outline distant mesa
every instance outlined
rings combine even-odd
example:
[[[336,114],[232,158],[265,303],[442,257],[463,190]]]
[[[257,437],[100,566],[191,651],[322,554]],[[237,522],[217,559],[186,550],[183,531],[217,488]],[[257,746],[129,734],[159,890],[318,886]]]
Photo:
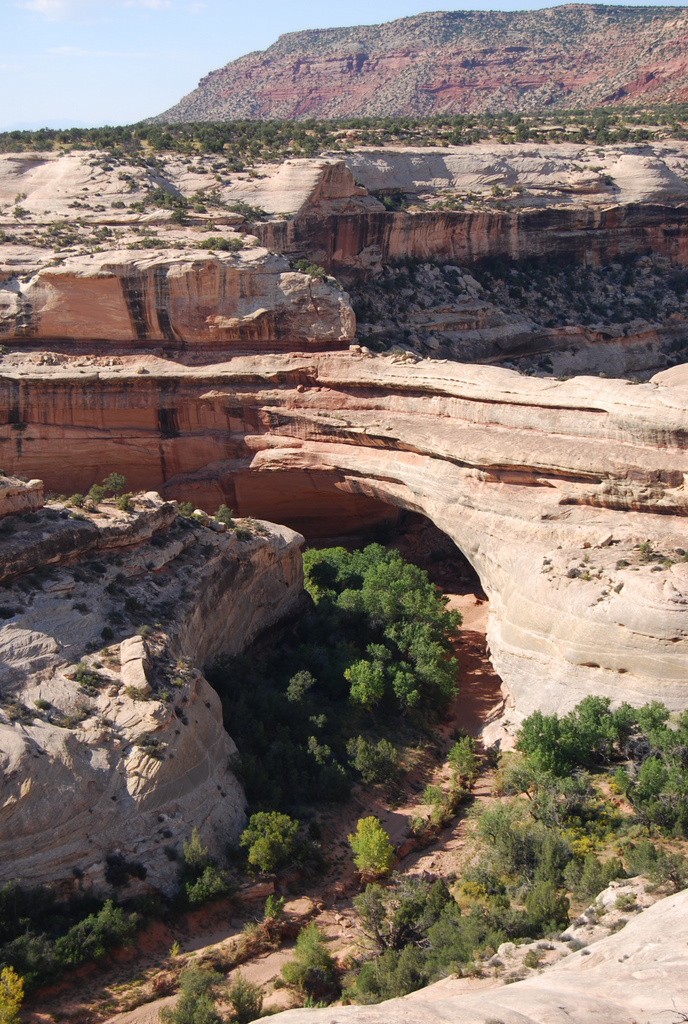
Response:
[[[473,11],[431,12],[379,25],[293,32],[282,36],[266,50],[250,53],[203,77],[196,89],[153,120],[161,123],[242,119],[287,119],[406,116],[573,108],[617,104],[684,102],[688,97],[688,12],[685,8],[612,6],[574,4],[535,11]]]

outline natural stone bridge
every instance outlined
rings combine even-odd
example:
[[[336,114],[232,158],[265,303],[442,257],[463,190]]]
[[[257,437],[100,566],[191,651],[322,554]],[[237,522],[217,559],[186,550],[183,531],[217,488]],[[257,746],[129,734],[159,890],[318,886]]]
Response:
[[[687,704],[688,562],[682,561],[685,544],[688,382],[679,367],[642,384],[588,377],[561,380],[527,377],[496,367],[319,350],[348,347],[356,328],[348,295],[334,282],[299,272],[283,256],[251,245],[248,227],[273,249],[319,262],[346,281],[373,278],[391,261],[434,258],[469,264],[481,258],[555,258],[593,265],[651,250],[673,267],[686,265],[688,145],[674,142],[646,148],[607,147],[593,168],[586,148],[574,144],[371,150],[269,166],[261,176],[234,176],[211,214],[235,243],[231,251],[212,254],[199,246],[198,227],[171,224],[168,211],[145,208],[149,189],[160,184],[151,172],[132,167],[130,198],[144,202],[145,214],[118,199],[125,187],[118,172],[95,170],[87,153],[0,160],[0,199],[24,192],[32,220],[21,248],[5,246],[8,266],[0,273],[0,332],[12,350],[2,357],[0,389],[0,467],[43,481],[56,492],[83,491],[114,469],[125,474],[130,489],[159,488],[165,496],[190,499],[212,511],[223,501],[236,510],[291,525],[312,538],[378,522],[384,504],[422,512],[453,539],[473,564],[491,601],[489,637],[493,659],[521,710],[568,707],[589,691],[638,702],[657,696],[676,708]],[[646,347],[645,367],[667,365],[659,341],[684,338],[682,313],[662,321],[594,338],[572,327],[550,344],[584,343],[580,365],[594,366],[607,346],[624,366],[623,353]],[[88,217],[90,225],[118,224],[110,252],[100,246],[54,259],[37,227],[69,215],[73,196],[99,198]],[[464,330],[458,352],[476,359],[501,359],[517,345],[524,326],[503,315],[496,335],[480,333],[496,311],[482,296],[473,328]],[[188,178],[185,161],[169,156],[165,184],[192,195],[211,175]],[[141,231],[155,224],[163,233],[160,252],[133,252]],[[380,198],[399,191],[408,201],[408,212],[388,212]],[[233,207],[266,211],[251,225]],[[496,206],[490,197],[495,184],[510,195]],[[531,346],[539,350],[541,328],[531,323]]]
[[[19,364],[2,379],[1,407],[15,410],[21,429],[3,428],[3,467],[26,476],[43,478],[49,488],[68,493],[85,490],[113,468],[125,474],[128,488],[157,488],[168,497],[186,498],[213,511],[223,500],[239,512],[287,523],[310,536],[365,525],[379,516],[379,501],[423,513],[454,540],[472,563],[490,600],[489,642],[494,662],[523,714],[538,706],[560,710],[595,692],[638,703],[657,697],[676,709],[688,704],[688,562],[682,561],[687,507],[685,425],[688,391],[679,367],[641,385],[595,378],[558,381],[524,377],[510,370],[430,361],[406,362],[354,353],[248,356],[212,366],[188,367],[153,357],[122,360],[118,367],[94,357],[85,371],[65,361],[60,367]]]

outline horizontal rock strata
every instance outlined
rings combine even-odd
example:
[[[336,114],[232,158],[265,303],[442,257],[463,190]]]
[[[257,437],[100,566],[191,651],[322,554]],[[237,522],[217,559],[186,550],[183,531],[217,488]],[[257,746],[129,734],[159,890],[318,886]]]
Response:
[[[345,294],[327,283],[290,270],[282,258],[259,251],[251,256],[215,254],[193,259],[172,256],[127,258],[113,253],[97,261],[74,258],[62,267],[42,269],[25,284],[12,277],[2,290],[5,307],[0,309],[0,338],[76,340],[89,342],[196,344],[237,348],[244,351],[287,348],[335,347],[351,340],[355,330],[354,317]]]
[[[4,346],[44,341],[53,363],[64,345],[109,348],[114,355],[155,345],[166,352],[244,352],[343,349],[353,338],[356,325],[349,298],[317,265],[357,288],[382,282],[383,271],[401,262],[451,264],[467,269],[496,260],[552,262],[562,268],[634,263],[651,250],[662,264],[652,282],[639,280],[637,309],[620,313],[613,288],[602,291],[594,315],[577,323],[575,309],[563,330],[557,306],[545,300],[523,312],[512,301],[458,287],[448,301],[436,300],[432,282],[411,289],[421,304],[402,325],[365,324],[365,337],[374,343],[380,326],[387,345],[429,335],[428,351],[467,361],[524,360],[551,351],[557,374],[597,369],[612,373],[664,368],[684,346],[686,314],[681,276],[687,257],[688,144],[680,141],[595,148],[579,144],[369,148],[261,166],[228,177],[211,155],[199,156],[195,165],[172,153],[151,164],[93,153],[5,154],[0,159],[0,341]]]
[[[523,377],[509,370],[427,361],[405,364],[388,358],[349,353],[240,359],[199,369],[151,358],[145,374],[92,362],[85,374],[20,361],[1,380],[0,407],[14,407],[26,426],[21,444],[11,427],[0,428],[3,458],[9,469],[32,476],[44,471],[47,485],[85,490],[115,464],[135,487],[148,483],[213,510],[220,503],[308,530],[314,518],[355,508],[358,496],[421,512],[452,538],[473,564],[491,601],[489,637],[493,661],[515,699],[518,712],[571,707],[587,693],[604,693],[636,703],[655,697],[678,709],[687,705],[688,563],[684,561],[687,461],[685,423],[688,395],[683,384],[670,377],[639,385],[596,378],[557,381]],[[58,445],[69,454],[51,475],[51,455]]]
[[[386,262],[407,259],[451,258],[468,265],[476,261],[506,257],[514,260],[551,255],[562,261],[569,259],[598,263],[629,253],[658,251],[684,264],[687,260],[688,188],[681,175],[685,173],[686,147],[657,144],[650,156],[635,147],[607,147],[600,163],[592,163],[590,152],[577,145],[482,145],[441,149],[357,149],[343,159],[351,178],[339,174],[337,190],[321,196],[314,193],[291,218],[253,226],[262,243],[281,252],[307,252],[334,273],[357,275]],[[404,195],[408,209],[392,211],[361,197],[361,186],[376,196]],[[488,206],[476,207],[475,197],[489,198]],[[447,208],[447,199],[459,200],[458,208]],[[263,186],[258,183],[256,196],[263,201]],[[494,199],[494,188],[503,199]]]
[[[287,33],[264,51],[252,52],[202,77],[197,88],[152,121],[169,122],[257,118],[271,119],[427,116],[436,113],[526,111],[646,102],[678,102],[687,96],[686,59],[688,24],[684,10],[673,8],[630,8],[622,6],[567,5],[538,11],[458,11],[425,13],[387,23]]]

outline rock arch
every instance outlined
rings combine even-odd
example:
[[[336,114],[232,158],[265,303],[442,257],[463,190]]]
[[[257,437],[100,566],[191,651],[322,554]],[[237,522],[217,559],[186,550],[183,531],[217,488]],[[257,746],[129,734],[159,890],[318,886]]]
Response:
[[[212,511],[223,499],[243,511],[291,520],[307,506],[366,497],[422,512],[452,539],[473,564],[492,603],[488,637],[494,662],[523,714],[537,706],[561,710],[593,692],[638,702],[657,697],[676,709],[688,704],[688,565],[681,554],[687,505],[685,416],[688,394],[679,371],[669,372],[642,386],[590,377],[561,381],[523,377],[505,369],[428,361],[409,364],[349,353],[243,357],[202,369],[152,361],[148,375],[137,375],[132,367],[101,373],[90,384],[87,400],[78,377],[30,381],[19,393],[27,442],[5,450],[9,469],[45,479],[49,488],[83,490],[115,466],[127,476],[128,487],[159,487],[167,497],[190,498]],[[161,429],[160,408],[176,423],[176,437]],[[58,437],[66,454],[58,467],[53,458]]]
[[[671,515],[685,512],[681,429],[670,408],[679,393],[656,384],[630,388],[625,382],[573,381],[561,384],[521,378],[505,370],[425,364],[401,371],[387,360],[330,359],[319,360],[317,382],[294,394],[282,387],[278,406],[272,395],[267,406],[250,405],[252,422],[263,432],[243,435],[244,454],[228,464],[216,463],[169,482],[168,487],[213,482],[241,507],[261,512],[261,499],[295,515],[309,492],[362,496],[423,513],[452,538],[474,566],[491,601],[489,636],[493,659],[524,714],[536,707],[569,707],[591,691],[637,702],[657,697],[678,708],[685,705],[687,676],[680,652],[685,652],[687,619],[683,600],[688,574],[679,556],[663,569],[639,559],[637,545],[652,536],[652,549],[669,556],[680,547],[681,521]],[[233,398],[216,392],[205,399],[217,410]]]

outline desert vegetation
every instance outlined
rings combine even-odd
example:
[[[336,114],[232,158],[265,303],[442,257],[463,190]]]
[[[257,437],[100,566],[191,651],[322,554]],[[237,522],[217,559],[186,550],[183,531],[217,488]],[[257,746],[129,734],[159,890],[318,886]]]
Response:
[[[350,148],[356,145],[467,145],[488,139],[502,142],[557,141],[602,144],[622,142],[642,142],[654,138],[688,138],[688,103],[630,107],[563,110],[522,114],[512,112],[433,115],[426,118],[402,117],[354,117],[338,120],[249,120],[171,124],[139,124],[96,128],[46,129],[0,133],[0,152],[43,151],[72,149],[103,150],[114,160],[124,155],[173,152],[194,156],[201,153],[215,154],[228,162],[217,169],[237,172],[259,161],[279,161],[296,156],[313,157],[332,149]]]
[[[319,881],[332,854],[321,843],[323,825],[354,789],[363,807],[370,794],[389,807],[401,800],[409,786],[407,770],[415,750],[433,745],[433,733],[448,704],[456,697],[458,668],[451,651],[460,620],[422,570],[377,543],[355,552],[339,548],[307,551],[303,559],[309,608],[244,658],[219,657],[207,669],[240,752],[233,764],[250,801],[247,827],[224,863],[212,858],[195,829],[169,863],[178,883],[175,897],[128,896],[129,880],[146,880],[143,865],[112,854],[105,873],[114,897],[101,902],[85,895],[65,902],[52,891],[8,884],[0,892],[0,965],[30,993],[85,962],[102,962],[110,950],[135,942],[138,929],[156,917],[173,917],[219,899],[233,899],[248,877],[289,875],[301,892]],[[405,875],[388,836],[376,815],[364,812],[349,835],[350,855],[361,876],[355,903],[359,940],[346,965],[337,961],[316,922],[304,926],[280,981],[303,1006],[343,999],[364,1004],[403,995],[449,973],[481,974],[502,943],[549,942],[614,879],[642,874],[661,892],[678,890],[687,882],[688,793],[683,756],[688,742],[688,715],[673,716],[658,701],[638,709],[590,696],[566,716],[534,714],[522,723],[514,753],[482,757],[471,738],[456,734],[443,747],[443,783],[426,786],[421,798],[429,812],[409,820],[407,836],[419,846],[432,843],[462,808],[468,812],[468,836],[453,870],[436,879]],[[174,968],[163,991],[181,990],[168,1024],[183,1024],[199,1015],[210,1024],[220,1018],[216,1001],[232,1005],[233,1020],[248,1020],[262,1012],[261,993],[241,976],[227,990],[221,975],[187,973],[184,958],[172,957]],[[280,900],[270,897],[262,923],[251,924],[232,947],[203,965],[226,972],[262,950],[276,948],[287,933]],[[113,503],[127,497],[125,477],[112,471],[86,495],[72,496],[69,516],[93,514],[103,499]],[[471,803],[471,788],[486,763],[493,769],[496,800]],[[75,668],[74,681],[86,697],[100,686],[98,671],[84,659]],[[190,504],[181,506],[176,528],[204,533],[203,517]],[[221,505],[214,520],[226,529],[238,529],[231,509]],[[650,562],[664,558],[647,544],[638,546],[638,560]],[[143,734],[136,742],[152,758],[166,756]],[[523,968],[538,968],[538,952],[530,948]],[[633,899],[623,896],[623,913],[635,913]],[[152,985],[144,998],[153,998],[163,990]],[[51,713],[37,704],[30,716]]]
[[[299,834],[299,821],[278,808],[307,807],[315,802],[343,799],[357,777],[372,785],[392,785],[399,776],[399,757],[389,740],[371,741],[387,724],[408,718],[411,731],[438,713],[455,692],[456,665],[448,659],[449,637],[458,626],[458,616],[445,609],[444,601],[421,570],[375,544],[364,551],[351,554],[341,549],[311,553],[306,557],[308,582],[316,599],[311,617],[295,635],[292,645],[282,644],[267,662],[255,659],[255,686],[239,674],[245,663],[219,658],[213,669],[228,714],[236,717],[234,730],[244,744],[236,767],[245,779],[253,811],[234,859],[236,865],[265,874],[296,863],[316,871],[323,860],[315,841],[317,830]],[[171,870],[177,874],[177,894],[170,904],[128,898],[125,890],[131,878],[145,879],[146,869],[113,853],[105,874],[116,899],[104,902],[87,897],[61,901],[53,891],[8,884],[1,892],[0,962],[15,969],[29,991],[87,960],[100,960],[110,948],[128,944],[139,927],[160,911],[176,913],[231,894],[237,886],[225,869],[213,861],[195,830],[183,845],[183,854]],[[108,492],[117,503],[125,496],[126,478],[113,471],[88,496],[73,495],[70,515],[90,515]],[[87,697],[101,685],[98,671],[82,660],[76,667],[73,679]],[[135,742],[151,757],[165,757],[153,738],[143,735]],[[267,745],[282,762],[270,781],[271,765],[259,764]],[[195,524],[193,506],[182,506],[177,525]],[[235,525],[230,508],[220,507],[216,520],[231,529]],[[275,743],[267,741],[276,710],[283,720]],[[52,710],[24,708],[28,721]],[[273,665],[279,662],[285,670],[273,680]],[[416,707],[422,696],[429,704],[422,712]],[[311,625],[318,627],[307,645]],[[182,683],[171,676],[169,688]],[[341,636],[333,648],[329,638]],[[166,699],[155,691],[152,699]]]
[[[445,321],[453,328],[452,313],[465,308],[465,330],[497,310],[516,321],[551,329],[580,324],[594,332],[612,326],[622,337],[629,333],[629,325],[658,324],[665,326],[688,313],[688,276],[683,268],[656,254],[618,257],[614,262],[600,267],[560,264],[554,259],[533,258],[516,261],[493,259],[467,267],[445,260],[410,260],[387,266],[375,282],[360,281],[349,289],[357,319],[357,338],[374,351],[396,351],[400,346],[423,354],[440,352],[456,358],[462,349],[453,350],[446,336]],[[551,357],[546,351],[543,355],[513,359],[528,372],[555,373]],[[681,341],[673,338],[661,343],[667,366],[684,360],[686,348]],[[453,208],[495,205],[497,201],[471,195]]]
[[[252,808],[297,814],[301,805],[345,799],[357,778],[393,786],[398,772],[398,754],[390,738],[406,735],[409,740],[434,720],[455,694],[457,666],[450,654],[450,640],[461,620],[449,610],[424,571],[377,544],[349,554],[344,548],[307,551],[304,556],[305,587],[312,599],[311,610],[293,626],[278,647],[260,656],[217,657],[206,674],[221,696],[224,716],[240,751],[235,767]]]
[[[501,756],[496,777],[496,789],[503,799],[490,802],[473,817],[472,837],[454,876],[431,881],[396,874],[388,884],[370,883],[354,901],[367,944],[343,983],[347,998],[365,1003],[401,996],[451,972],[480,975],[503,941],[529,942],[559,935],[569,922],[572,908],[589,905],[613,879],[642,875],[662,891],[678,891],[688,881],[688,860],[685,856],[686,781],[682,763],[687,723],[685,713],[673,722],[666,708],[656,702],[635,710],[624,704],[612,712],[609,700],[590,697],[564,717],[536,712],[523,722],[515,753]],[[619,909],[636,910],[633,898],[621,897]]]
[[[496,759],[495,792],[501,799],[482,803],[470,813],[469,839],[453,873],[435,880],[395,873],[386,881],[393,855],[386,834],[374,817],[361,818],[350,842],[364,881],[354,902],[363,942],[344,968],[337,964],[314,923],[300,932],[293,960],[284,967],[282,981],[304,1005],[328,1002],[342,994],[345,1001],[369,1003],[406,994],[448,973],[481,974],[502,942],[527,943],[560,935],[577,907],[587,906],[613,879],[642,874],[661,892],[678,891],[688,879],[685,771],[681,769],[686,727],[685,714],[674,720],[658,701],[637,710],[624,705],[612,711],[609,700],[589,697],[564,717],[537,712],[526,719],[518,735],[517,750]],[[132,941],[137,928],[164,909],[149,897],[123,905],[82,900],[65,903],[48,891],[6,886],[0,893],[3,926],[0,962],[31,990],[83,962],[102,959],[109,949]],[[303,879],[318,869],[311,852],[310,865],[302,850],[309,845],[295,821],[283,812],[254,812],[241,842],[248,851],[247,866],[264,872],[291,868],[300,858]],[[184,846],[184,857],[178,866],[179,894],[170,908],[173,912],[233,893],[237,864],[228,872],[212,861],[195,833]],[[201,1003],[210,1012],[218,996],[236,1005],[234,1014],[242,1014],[244,1002],[260,1014],[260,993],[241,979],[237,988],[224,991],[219,975],[197,978],[181,973],[181,999],[169,1024],[184,1024],[182,1015]],[[478,768],[469,742],[459,742],[450,751],[448,762],[468,787]],[[282,902],[270,898],[254,943],[278,943]],[[251,954],[245,944],[214,965],[225,969]],[[637,909],[632,898],[621,897],[622,909],[631,914]],[[524,967],[537,966],[534,951]],[[122,865],[112,863],[112,879]]]

